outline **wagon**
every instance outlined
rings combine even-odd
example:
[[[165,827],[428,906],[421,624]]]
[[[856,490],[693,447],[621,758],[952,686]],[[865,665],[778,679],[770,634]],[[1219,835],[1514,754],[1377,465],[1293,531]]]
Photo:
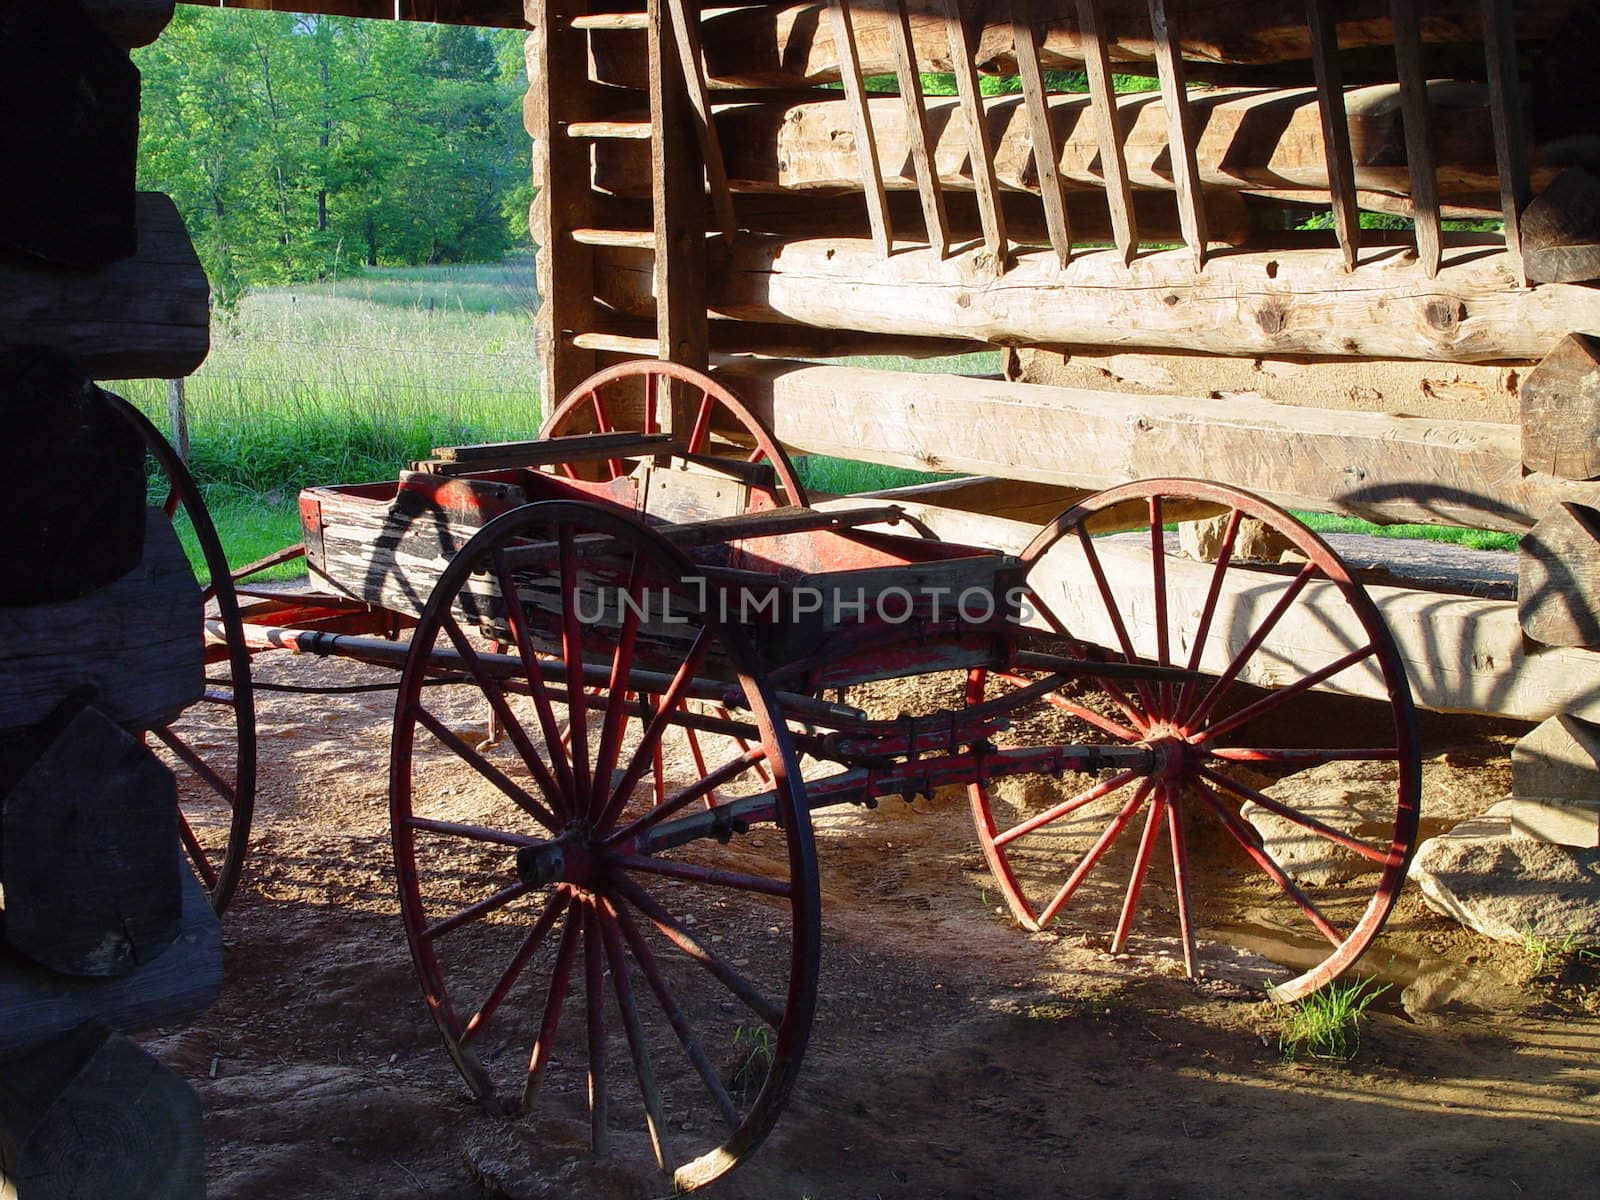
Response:
[[[1206,894],[1189,865],[1192,847],[1220,843],[1258,872],[1257,905],[1299,955],[1274,998],[1299,998],[1341,974],[1370,946],[1396,900],[1417,833],[1419,753],[1406,672],[1372,601],[1325,543],[1283,510],[1222,484],[1173,479],[1128,483],[1074,504],[1017,556],[935,540],[892,505],[812,508],[793,465],[757,417],[714,380],[665,362],[602,371],[563,400],[536,441],[444,448],[390,482],[308,488],[299,499],[305,542],[266,562],[303,554],[317,591],[299,596],[233,581],[210,545],[209,699],[231,714],[237,745],[214,764],[184,739],[182,719],[159,735],[209,792],[227,801],[207,821],[190,789],[184,839],[220,905],[239,877],[254,779],[249,656],[279,648],[394,668],[396,700],[388,794],[403,924],[427,1007],[471,1092],[495,1112],[524,1112],[544,1093],[586,1092],[593,1147],[651,1154],[681,1189],[703,1185],[740,1162],[773,1127],[799,1072],[818,998],[822,908],[814,825],[842,830],[841,809],[965,788],[984,860],[1015,922],[1035,932],[1114,910],[1107,947],[1122,952],[1159,871],[1186,972],[1195,975]],[[1367,816],[1353,829],[1279,784],[1297,771],[1362,763]],[[1316,716],[1312,689],[1340,690],[1354,675],[1378,676],[1388,701],[1380,721],[1344,728]],[[1298,880],[1248,818],[1270,818],[1339,863],[1337,888]],[[1176,582],[1177,522],[1202,520],[1218,531],[1197,585]],[[1335,634],[1340,650],[1315,666],[1282,654],[1282,633],[1309,619]],[[875,684],[924,679],[923,712],[869,712]],[[1289,549],[1270,564],[1245,558],[1241,530],[1267,528]],[[1101,610],[1064,612],[1060,579],[1093,577]],[[199,503],[179,463],[166,458],[178,507]],[[1133,547],[1147,575],[1112,567]],[[583,1014],[562,1024],[564,1008],[581,993]],[[621,1105],[637,1106],[643,1122],[616,1119]]]

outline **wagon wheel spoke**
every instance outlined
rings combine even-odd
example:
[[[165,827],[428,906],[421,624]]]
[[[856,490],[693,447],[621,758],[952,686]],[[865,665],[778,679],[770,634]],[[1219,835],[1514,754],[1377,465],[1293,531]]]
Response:
[[[167,726],[156,726],[152,732],[205,783],[232,808],[235,804],[236,796],[234,788],[224,780],[180,737]]]
[[[560,787],[534,747],[522,723],[514,713],[500,685],[493,680],[479,656],[452,615],[445,615],[442,626],[468,671],[483,692],[500,727],[511,739],[523,763],[550,807],[540,805],[537,810],[530,809],[530,814],[554,831],[561,824],[552,813],[558,812],[567,817],[565,801]]]
[[[1246,747],[1213,747],[1200,743],[1208,758],[1229,762],[1253,762],[1303,766],[1313,766],[1339,761],[1398,761],[1401,752],[1393,747],[1336,748],[1329,749],[1309,748]]]
[[[637,837],[698,799],[710,798],[716,788],[726,784],[759,765],[766,755],[765,749],[758,747],[746,751],[723,764],[714,771],[706,771],[700,766],[701,777],[693,784],[679,791],[671,797],[658,800],[651,809],[627,824],[607,834],[601,844],[609,847]]]
[[[1189,658],[1186,665],[1188,670],[1197,671],[1203,659],[1204,650],[1243,519],[1243,511],[1235,507],[1230,510],[1223,537],[1219,545],[1206,596],[1197,624]],[[1181,684],[1174,709],[1180,715],[1187,711],[1195,684],[1192,679]]]
[[[1134,817],[1148,795],[1153,785],[1147,779],[1135,791],[1133,795],[1102,833],[1040,915],[1039,924],[1042,928],[1051,921],[1070,899],[1123,830]]]
[[[603,405],[597,392],[588,393],[595,416],[597,432],[602,434],[613,432],[613,427],[608,419]],[[611,479],[615,480],[625,473],[620,459],[607,459],[607,466],[611,473]]]
[[[591,1120],[591,1149],[596,1154],[606,1154],[608,1136],[604,996],[605,960],[599,932],[599,916],[591,904],[582,907],[586,1022],[588,1062],[588,1097]]]
[[[620,752],[624,725],[630,711],[626,683],[633,665],[635,644],[642,613],[642,593],[644,586],[644,563],[636,552],[630,564],[622,600],[624,615],[612,661],[601,734],[594,772],[594,786],[587,808],[591,817],[597,817],[609,804],[609,789]]]
[[[1140,776],[1140,772],[1135,770],[1125,770],[1080,792],[1071,798],[1047,809],[994,836],[995,846],[1004,846],[1015,840],[1063,818],[1091,803],[1120,789]]]
[[[1028,603],[1035,613],[1043,617],[1048,625],[1060,636],[1067,639],[1079,652],[1087,655],[1089,648],[1073,635],[1066,626],[1044,602],[1034,589],[1026,588],[1025,593]],[[1146,723],[1142,714],[1133,701],[1116,682],[1108,679],[1096,679],[1097,685],[1110,696],[1131,723],[1142,728]],[[1137,736],[1130,732],[1127,740],[1137,740]]]
[[[672,944],[707,971],[768,1025],[776,1029],[782,1021],[783,1011],[766,999],[756,986],[699,941],[680,920],[667,911],[648,892],[627,876],[617,875],[612,877],[612,884],[618,893],[642,912]]]
[[[785,898],[791,895],[792,889],[788,881],[767,876],[702,866],[697,864],[633,855],[617,855],[606,858],[606,863],[630,870],[676,880]]]
[[[577,569],[572,527],[563,523],[558,528],[559,581],[562,604],[562,626],[561,637],[562,657],[566,667],[570,742],[570,759],[573,770],[576,798],[590,794],[591,785],[587,721],[588,698],[583,679],[583,637],[578,611]]]
[[[708,391],[703,391],[697,409],[687,446],[689,453],[701,453],[709,436],[711,416],[713,408],[713,398]]]
[[[1112,625],[1113,631],[1126,661],[1132,664],[1138,660],[1119,608],[1114,598],[1102,564],[1086,525],[1079,523],[1075,532],[1089,566],[1103,606]],[[1154,713],[1157,707],[1149,686],[1144,683],[1136,683],[1135,688],[1145,707],[1145,712]],[[1128,714],[1142,729],[1149,725],[1136,712]]]
[[[660,1093],[656,1083],[643,1025],[635,1002],[615,910],[604,898],[597,898],[595,923],[600,929],[617,1001],[645,1109],[647,1131],[658,1167],[664,1172],[669,1169],[664,1137],[666,1125]]]
[[[1204,783],[1196,783],[1194,791],[1217,816],[1252,860],[1294,903],[1325,938],[1335,947],[1344,942],[1344,935],[1332,925],[1316,906],[1260,845],[1258,836]]]
[[[530,1109],[553,1050],[564,1003],[569,987],[572,968],[582,924],[581,905],[569,908],[547,991],[539,1032],[531,1053],[520,1105],[524,1112]]]
[[[1188,861],[1186,839],[1182,825],[1181,796],[1176,790],[1168,789],[1166,799],[1166,814],[1173,867],[1174,887],[1186,973],[1191,978],[1195,975],[1197,960],[1196,942],[1190,901]]]
[[[1150,803],[1146,821],[1125,895],[1124,901],[1111,944],[1111,953],[1120,953],[1132,929],[1142,885],[1153,849],[1162,825],[1166,807],[1165,790],[1160,788]]]
[[[628,798],[646,770],[653,764],[659,766],[657,751],[674,712],[681,702],[696,671],[711,648],[713,634],[708,625],[698,633],[641,735],[640,742],[613,788],[608,803],[594,822],[596,828],[605,829],[614,823],[625,807]]]
[[[1166,559],[1162,513],[1162,497],[1153,494],[1148,499],[1152,577],[1155,606],[1154,616],[1157,642],[1157,663],[1163,668],[1171,665],[1168,618],[1168,601],[1166,581]],[[1155,689],[1158,705],[1157,715],[1164,718],[1171,715],[1169,685],[1160,683]]]
[[[705,1053],[704,1049],[689,1020],[671,993],[655,955],[626,909],[619,906],[610,909],[661,1008],[685,1053],[699,1076],[727,1128],[731,1131],[737,1128],[740,1118],[738,1110]]]
[[[685,727],[684,731],[687,744],[696,770],[703,782],[710,773],[706,765],[706,759],[697,733],[693,728]],[[701,794],[706,808],[715,807],[716,801],[714,787],[706,787]],[[657,800],[658,806],[663,801]]]
[[[1078,718],[1123,741],[1136,742],[1142,736],[1133,730],[1085,707],[1069,700],[1058,692],[1049,692],[1043,698],[1051,705]],[[998,677],[1018,687],[1028,686],[1030,681],[1021,676],[1009,673],[1002,673]]]
[[[1201,699],[1192,711],[1180,715],[1185,724],[1192,728],[1199,726],[1220,700],[1249,661],[1260,648],[1275,627],[1320,569],[1316,563],[1308,562],[1299,572],[1223,673]]]
[[[525,970],[528,964],[568,906],[571,897],[566,891],[557,891],[552,897],[522,942],[486,998],[461,1029],[458,1041],[465,1043],[476,1037],[494,1015]]]
[[[215,888],[218,879],[218,875],[195,834],[187,818],[180,809],[177,814],[178,827],[180,838],[203,882],[207,889]]]
[[[493,567],[506,609],[507,621],[528,688],[528,693],[533,701],[552,768],[562,790],[575,790],[570,766],[563,749],[562,734],[543,677],[520,600],[520,594],[506,564],[501,549],[497,547],[492,554]]]
[[[1228,791],[1243,800],[1249,801],[1360,856],[1381,864],[1389,863],[1393,852],[1392,848],[1381,849],[1299,811],[1252,788],[1204,766],[1199,766],[1198,773],[1214,785]]]
[[[765,785],[772,782],[771,775],[763,761],[758,761],[755,768],[757,775]],[[715,715],[724,721],[728,721],[732,719],[728,708],[722,705],[716,705],[714,709]],[[742,752],[749,752],[750,746],[746,739],[735,735],[732,739]]]
[[[438,740],[549,831],[556,832],[562,824],[547,808],[464,741],[433,714],[419,704],[412,705],[414,718]]]
[[[411,829],[460,839],[510,847],[515,849],[538,844],[540,840],[526,835],[506,832],[460,822],[447,821],[413,815],[405,819],[405,824]]]
[[[433,940],[444,936],[464,925],[487,916],[534,890],[533,885],[520,882],[502,889],[484,899],[457,911],[449,916],[427,926],[420,934],[426,940]]]
[[[1356,650],[1278,690],[1217,722],[1207,728],[1204,740],[1209,741],[1227,734],[1280,707],[1298,695],[1370,658],[1376,653],[1377,647],[1371,643]]]

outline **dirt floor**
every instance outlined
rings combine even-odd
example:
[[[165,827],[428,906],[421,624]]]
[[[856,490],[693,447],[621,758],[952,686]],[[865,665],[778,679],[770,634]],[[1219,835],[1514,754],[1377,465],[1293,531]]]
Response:
[[[818,819],[824,937],[817,1016],[798,1086],[768,1142],[709,1193],[721,1197],[847,1200],[1014,1197],[1376,1196],[1500,1197],[1591,1195],[1600,1142],[1600,1022],[1587,981],[1530,979],[1524,949],[1487,942],[1430,913],[1409,888],[1364,968],[1389,981],[1350,1064],[1284,1060],[1277,1043],[1280,1014],[1262,998],[1263,982],[1290,974],[1256,951],[1294,962],[1295,939],[1259,921],[1246,869],[1199,848],[1203,981],[1182,978],[1167,873],[1155,871],[1128,955],[1105,952],[1127,870],[1114,862],[1106,888],[1086,891],[1050,933],[1028,935],[1006,914],[978,850],[963,792]],[[204,1100],[210,1194],[220,1200],[268,1197],[651,1197],[673,1192],[649,1162],[636,1095],[615,1094],[611,1156],[591,1156],[582,1072],[560,1048],[534,1114],[514,1122],[484,1113],[453,1068],[419,996],[396,904],[386,804],[392,695],[260,696],[261,772],[253,861],[225,924],[226,982],[220,1003],[187,1028],[154,1033],[145,1040]],[[1430,763],[1481,809],[1505,794],[1504,756],[1514,729],[1432,719],[1423,724]],[[281,654],[257,660],[261,679],[301,684],[382,679],[367,668]],[[467,804],[481,780],[443,763],[429,784]],[[734,945],[762,938],[758,927],[710,920]],[[721,1069],[747,1052],[733,1043],[706,1045]],[[626,1077],[627,1047],[618,1039],[611,1070]],[[582,1038],[582,1005],[573,1000],[568,1025]]]

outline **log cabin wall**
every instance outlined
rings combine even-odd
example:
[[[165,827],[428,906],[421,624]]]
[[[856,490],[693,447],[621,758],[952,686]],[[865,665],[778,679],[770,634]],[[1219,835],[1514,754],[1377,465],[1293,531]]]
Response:
[[[709,8],[687,0],[529,0],[527,127],[533,139],[544,396],[556,397],[617,357],[656,356],[709,365],[764,415],[790,450],[1026,482],[1026,489],[976,481],[898,491],[934,522],[1001,545],[1081,492],[1156,474],[1219,478],[1299,509],[1525,533],[1518,600],[1452,597],[1419,622],[1414,589],[1392,589],[1422,704],[1540,719],[1568,710],[1600,715],[1591,609],[1600,606],[1600,442],[1600,122],[1591,70],[1600,30],[1593,5],[1569,0],[832,0]],[[1005,378],[917,375],[804,360],[865,355],[931,356],[1003,348]],[[1088,94],[1051,94],[1043,73],[1084,70]],[[924,96],[918,72],[953,73],[956,96]],[[979,78],[1017,75],[1019,95],[981,95]],[[1362,229],[1362,212],[1410,217],[1408,229]],[[1112,73],[1151,76],[1156,91],[1117,93]],[[870,93],[871,76],[895,76],[900,94]],[[1300,229],[1312,215],[1332,213],[1326,231]]]

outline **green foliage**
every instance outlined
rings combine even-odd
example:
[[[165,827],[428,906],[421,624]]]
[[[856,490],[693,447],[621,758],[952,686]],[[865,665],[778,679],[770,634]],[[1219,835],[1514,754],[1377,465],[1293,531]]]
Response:
[[[1561,976],[1574,961],[1592,964],[1600,961],[1600,952],[1582,945],[1577,934],[1570,934],[1563,938],[1557,939],[1538,935],[1530,928],[1522,932],[1524,953],[1527,957],[1526,972],[1531,979]]]
[[[363,265],[492,261],[526,240],[526,204],[531,195],[527,140],[519,125],[519,96],[525,88],[516,34],[457,27],[181,7],[161,39],[134,54],[144,79],[139,186],[171,193],[194,236],[220,306],[231,310],[247,287],[346,276]]]
[[[1360,1046],[1360,1027],[1369,1006],[1389,989],[1389,985],[1374,986],[1372,980],[1360,980],[1349,983],[1335,983],[1287,1007],[1279,1039],[1279,1049],[1285,1058],[1292,1060],[1303,1054],[1313,1058],[1334,1061],[1348,1061],[1354,1057]]]
[[[772,1031],[765,1026],[747,1025],[740,1024],[733,1030],[732,1042],[736,1060],[729,1082],[731,1089],[745,1100],[753,1099],[758,1093],[774,1063],[776,1044]]]
[[[1079,94],[1088,92],[1087,75],[1081,71],[1043,71],[1042,76],[1046,92],[1054,94]],[[991,76],[979,76],[979,92],[986,96],[1020,94],[1022,89],[1019,75]],[[953,73],[918,73],[925,96],[946,97],[958,95]],[[1131,75],[1114,75],[1112,84],[1117,92],[1143,92],[1157,90],[1159,83],[1154,77]],[[863,77],[863,88],[867,93],[899,95],[898,78],[892,74],[867,76]],[[823,86],[838,89],[843,85],[834,83]]]

